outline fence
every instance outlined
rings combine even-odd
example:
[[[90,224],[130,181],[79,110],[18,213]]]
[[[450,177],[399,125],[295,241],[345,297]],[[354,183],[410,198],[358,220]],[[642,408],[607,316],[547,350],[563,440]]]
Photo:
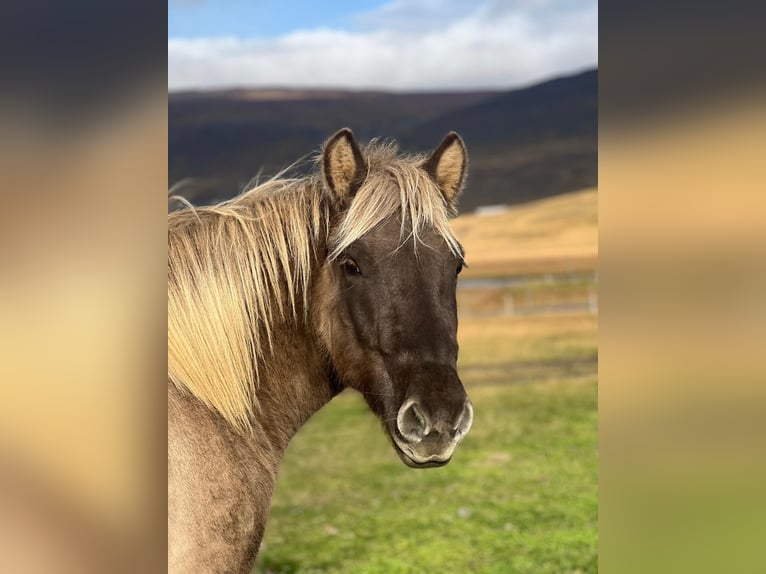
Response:
[[[519,316],[544,314],[581,313],[598,314],[598,276],[596,271],[590,272],[550,273],[543,274],[485,278],[468,278],[459,280],[457,291],[458,310],[461,315],[469,317],[496,316]]]

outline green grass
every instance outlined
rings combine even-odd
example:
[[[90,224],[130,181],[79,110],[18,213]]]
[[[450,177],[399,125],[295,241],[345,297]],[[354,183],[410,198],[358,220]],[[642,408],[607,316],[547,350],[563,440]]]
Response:
[[[337,572],[360,573],[455,572],[528,572],[532,573],[593,572],[597,570],[597,386],[595,373],[587,376],[557,376],[526,385],[465,383],[475,407],[474,426],[448,466],[436,469],[416,470],[405,467],[398,459],[378,423],[357,394],[345,392],[312,418],[290,445],[281,470],[263,548],[255,572]],[[534,328],[518,331],[541,345],[535,356],[562,350],[556,342],[562,335]],[[580,332],[584,347],[595,345],[594,331]],[[510,324],[506,339],[511,349],[517,324]],[[481,342],[468,340],[468,360],[472,362],[471,346]],[[497,337],[498,326],[493,332],[476,337]],[[495,359],[508,360],[501,352]]]

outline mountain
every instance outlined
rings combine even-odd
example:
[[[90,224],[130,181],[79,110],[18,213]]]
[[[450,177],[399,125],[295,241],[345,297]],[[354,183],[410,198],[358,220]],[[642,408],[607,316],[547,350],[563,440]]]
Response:
[[[169,94],[169,185],[190,178],[196,179],[193,184],[183,186],[182,193],[194,203],[204,203],[232,196],[260,171],[265,175],[273,174],[303,157],[316,152],[327,137],[345,125],[352,127],[360,141],[381,136],[392,137],[414,124],[472,105],[489,97],[493,92],[418,94],[395,94],[380,92],[366,92],[273,89],[269,90],[241,90],[207,93]]]
[[[458,131],[465,140],[470,156],[469,185],[461,206],[464,210],[490,204],[516,204],[597,185],[597,135],[598,125],[597,104],[598,82],[596,69],[576,75],[559,78],[526,88],[499,94],[473,106],[447,113],[422,123],[398,136],[404,148],[418,150],[427,150],[450,130]]]
[[[461,207],[465,212],[481,205],[500,203],[514,204],[595,185],[597,170],[597,70],[560,78],[525,88],[505,92],[403,93],[269,89],[174,93],[169,94],[169,185],[183,181],[179,192],[198,205],[233,196],[259,172],[269,176],[304,156],[314,154],[325,139],[340,127],[350,126],[361,141],[377,137],[395,137],[406,151],[427,151],[434,148],[449,130],[458,131],[466,140],[471,160],[468,188]],[[309,169],[308,163],[295,169]]]

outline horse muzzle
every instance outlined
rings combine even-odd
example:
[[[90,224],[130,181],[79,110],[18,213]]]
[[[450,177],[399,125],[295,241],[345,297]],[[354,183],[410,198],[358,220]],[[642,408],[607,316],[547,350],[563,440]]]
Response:
[[[430,410],[416,399],[408,398],[399,409],[394,427],[391,434],[395,449],[401,460],[408,466],[415,468],[431,468],[445,465],[450,461],[455,449],[471,428],[473,417],[473,406],[466,396],[463,403],[452,409],[441,408]]]

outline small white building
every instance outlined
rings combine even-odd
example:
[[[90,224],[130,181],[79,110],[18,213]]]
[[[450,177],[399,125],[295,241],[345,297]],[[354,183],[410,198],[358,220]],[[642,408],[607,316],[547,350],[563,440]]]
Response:
[[[495,205],[490,205],[477,207],[475,210],[475,215],[483,216],[487,216],[500,214],[508,210],[510,206],[503,204],[497,204]]]

